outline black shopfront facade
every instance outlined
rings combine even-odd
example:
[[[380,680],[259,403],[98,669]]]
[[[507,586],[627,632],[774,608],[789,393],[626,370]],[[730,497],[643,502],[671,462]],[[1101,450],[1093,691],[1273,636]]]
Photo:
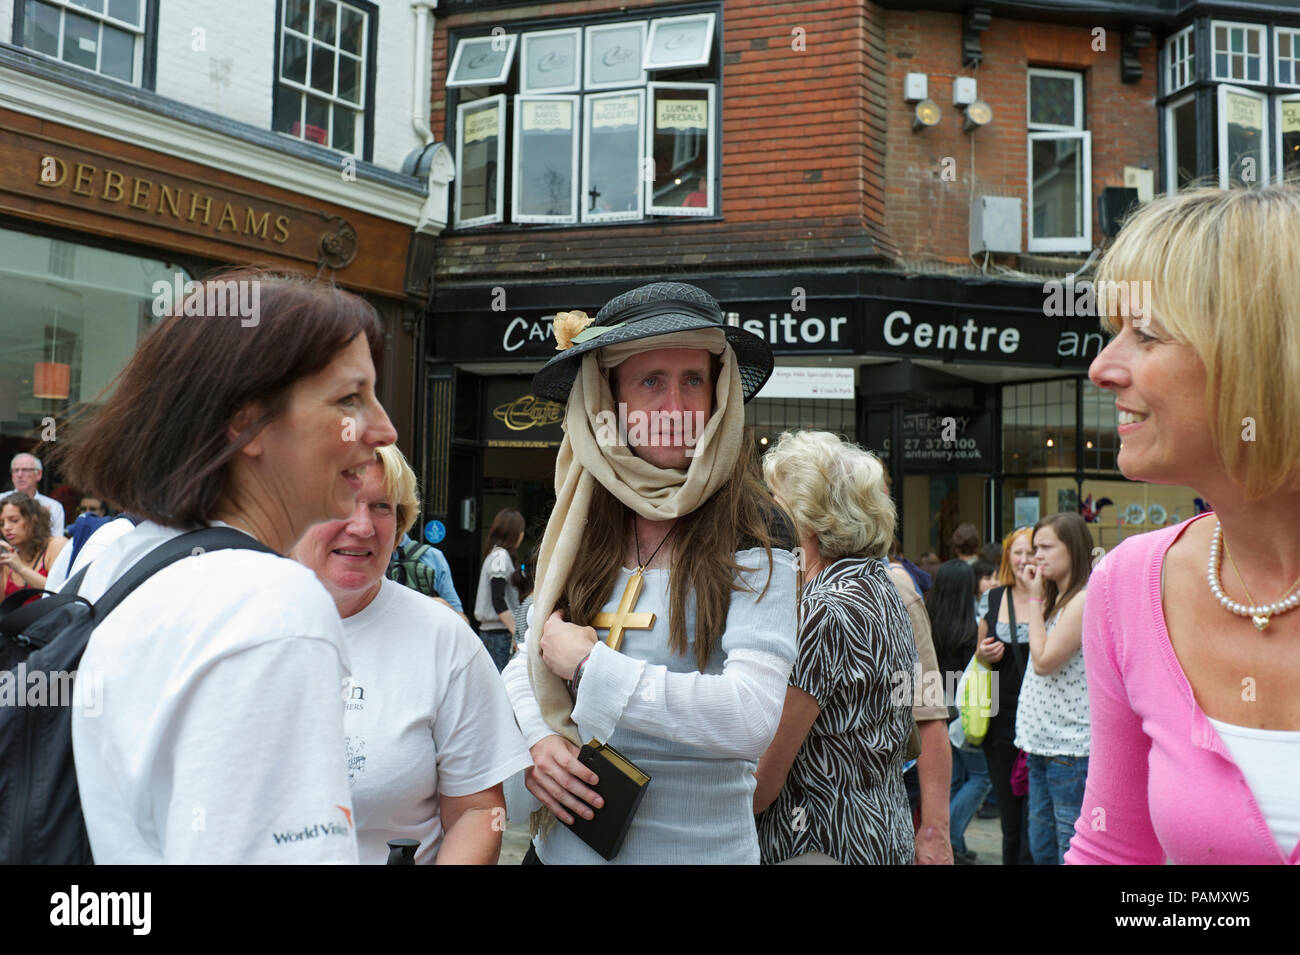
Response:
[[[971,521],[990,540],[1010,529],[1020,484],[1036,484],[1042,514],[1057,510],[1049,478],[1080,491],[1086,479],[1115,479],[1114,462],[1099,455],[1115,420],[1091,428],[1081,406],[1088,364],[1105,343],[1095,319],[1046,316],[1042,285],[868,272],[809,272],[679,276],[715,295],[730,321],[767,339],[777,357],[775,381],[746,410],[761,449],[787,428],[820,428],[843,434],[880,454],[891,475],[905,553],[939,550],[958,522]],[[485,530],[498,510],[513,506],[523,511],[529,531],[519,559],[540,536],[553,498],[555,452],[562,438],[560,407],[531,396],[530,377],[556,351],[550,323],[557,310],[582,309],[593,315],[607,300],[649,279],[519,282],[495,286],[444,283],[434,294],[424,381],[426,509],[449,528],[444,547],[460,587],[475,581]],[[1037,413],[1007,423],[1003,394],[1009,385],[1024,386],[1027,399],[1046,386],[1058,405],[1072,394],[1076,404],[1054,437],[1041,438],[1056,423]],[[1076,453],[1019,464],[1020,454],[1007,444],[1022,440]]]

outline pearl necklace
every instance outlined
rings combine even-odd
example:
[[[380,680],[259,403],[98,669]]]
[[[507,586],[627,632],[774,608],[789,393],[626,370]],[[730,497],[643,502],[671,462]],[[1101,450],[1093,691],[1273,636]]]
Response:
[[[1271,616],[1288,611],[1300,605],[1300,592],[1292,593],[1296,585],[1295,583],[1285,592],[1291,594],[1271,604],[1247,606],[1233,600],[1224,593],[1220,584],[1219,573],[1221,562],[1219,554],[1222,538],[1221,523],[1217,522],[1210,548],[1207,577],[1211,591],[1225,609],[1239,616],[1250,616],[1258,632],[1268,628]]]

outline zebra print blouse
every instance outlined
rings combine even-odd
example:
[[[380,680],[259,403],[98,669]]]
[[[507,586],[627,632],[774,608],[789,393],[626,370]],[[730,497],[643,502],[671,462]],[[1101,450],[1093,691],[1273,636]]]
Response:
[[[799,648],[789,683],[815,698],[821,711],[797,755],[777,800],[759,817],[758,828],[762,863],[775,864],[802,853],[820,851],[844,864],[912,864],[914,857],[914,832],[901,770],[912,721],[911,679],[917,659],[909,616],[881,560],[845,557],[826,568],[804,586]],[[908,690],[902,702],[896,690],[901,679]]]

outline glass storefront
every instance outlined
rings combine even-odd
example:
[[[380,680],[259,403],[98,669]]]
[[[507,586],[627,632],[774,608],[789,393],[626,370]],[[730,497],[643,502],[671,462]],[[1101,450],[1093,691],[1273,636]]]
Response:
[[[94,402],[113,382],[153,319],[154,282],[164,282],[172,288],[177,274],[189,278],[183,269],[162,261],[114,252],[57,239],[0,229],[0,384],[0,448],[5,461],[58,433],[50,431],[86,402]],[[46,494],[59,482],[47,469],[41,487]]]
[[[1126,479],[1115,465],[1119,447],[1113,395],[1082,377],[1022,383],[1003,386],[1001,519],[1000,536],[1055,512],[1083,509],[1096,545],[1109,550],[1129,536],[1183,521],[1196,513],[1196,494],[1191,488],[1148,484]]]

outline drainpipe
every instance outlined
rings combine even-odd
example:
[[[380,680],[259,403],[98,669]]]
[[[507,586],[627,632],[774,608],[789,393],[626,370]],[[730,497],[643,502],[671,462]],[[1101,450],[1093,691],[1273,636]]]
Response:
[[[422,143],[428,145],[434,138],[430,128],[431,62],[432,37],[435,20],[432,12],[437,6],[437,0],[412,0],[411,7],[415,17],[415,24],[413,44],[413,82],[411,119],[414,130]]]

